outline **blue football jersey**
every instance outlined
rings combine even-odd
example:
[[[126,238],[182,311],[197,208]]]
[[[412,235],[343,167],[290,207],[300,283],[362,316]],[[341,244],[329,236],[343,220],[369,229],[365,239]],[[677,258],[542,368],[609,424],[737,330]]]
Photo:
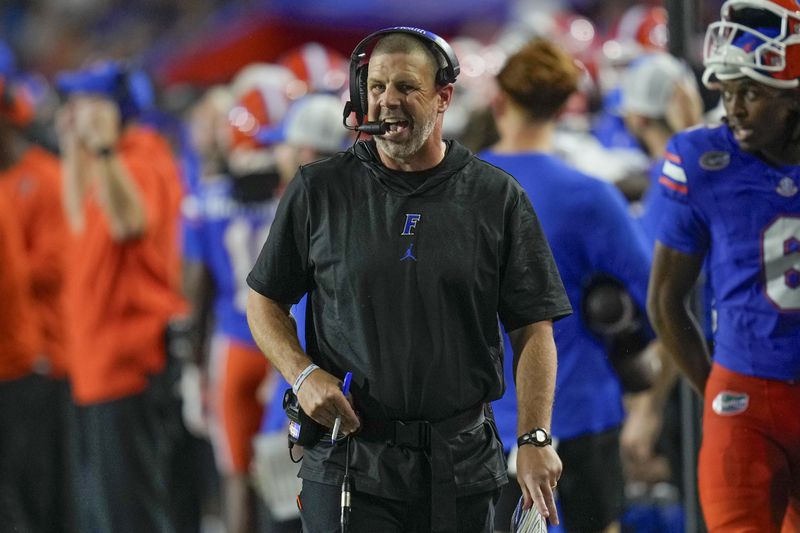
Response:
[[[715,361],[732,371],[764,378],[792,380],[800,377],[800,192],[800,166],[772,166],[754,155],[741,151],[727,126],[699,128],[678,134],[669,143],[659,183],[666,198],[664,218],[659,227],[658,240],[670,248],[689,254],[705,254],[713,282],[716,312]]]
[[[246,320],[245,307],[249,289],[245,280],[269,232],[278,203],[278,199],[246,204],[235,201],[231,195],[232,183],[229,179],[223,178],[212,182],[199,184],[194,195],[186,199],[184,206],[184,256],[187,260],[202,262],[210,271],[214,284],[214,302],[215,330],[243,342],[254,343]]]
[[[645,238],[648,250],[652,252],[657,239],[660,225],[663,221],[667,206],[670,201],[659,184],[665,160],[662,158],[654,162],[650,170],[650,185],[642,201],[642,210],[637,220]],[[712,283],[710,272],[706,263],[702,274],[703,283],[700,302],[702,307],[700,311],[701,315],[697,317],[703,330],[704,335],[707,340],[713,340],[714,318],[714,301]]]
[[[583,174],[551,155],[535,153],[513,155],[484,152],[480,157],[510,173],[518,180],[528,194],[549,242],[560,274],[573,309],[580,309],[584,286],[596,274],[606,274],[614,277],[624,284],[644,312],[650,260],[641,234],[628,213],[624,198],[612,185]],[[552,426],[552,434],[564,440],[618,426],[624,418],[620,383],[608,359],[603,342],[588,331],[579,312],[554,323],[554,332],[558,355],[558,368]],[[507,389],[502,399],[493,404],[502,439],[507,446],[516,442],[516,399],[511,370],[512,353],[506,338],[505,372]]]

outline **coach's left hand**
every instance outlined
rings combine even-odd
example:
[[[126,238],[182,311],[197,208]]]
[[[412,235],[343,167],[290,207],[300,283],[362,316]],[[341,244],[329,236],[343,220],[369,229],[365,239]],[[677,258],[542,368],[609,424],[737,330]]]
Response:
[[[552,446],[537,447],[530,445],[524,445],[518,448],[517,459],[517,480],[521,488],[524,498],[524,505],[526,509],[535,504],[538,511],[554,525],[559,524],[553,492],[561,475],[562,469],[562,463]]]

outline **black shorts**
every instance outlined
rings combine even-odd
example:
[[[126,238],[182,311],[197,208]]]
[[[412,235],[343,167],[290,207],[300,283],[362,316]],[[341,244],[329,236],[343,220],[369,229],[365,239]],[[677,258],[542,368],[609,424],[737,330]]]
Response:
[[[624,509],[624,481],[620,453],[620,427],[599,433],[559,442],[558,450],[563,466],[563,472],[558,484],[557,490],[563,514],[562,519],[566,530],[570,532],[595,532],[602,531],[610,524],[620,519]]]
[[[141,532],[168,533],[173,531],[170,513],[171,502],[168,487],[170,432],[170,421],[165,414],[163,395],[154,379],[144,392],[119,399],[85,406],[74,406],[72,410],[72,451],[74,468],[73,483],[76,499],[77,531]]]
[[[58,435],[47,434],[48,423],[53,421],[51,413],[58,413],[58,408],[52,404],[53,384],[48,378],[32,374],[19,379],[0,381],[0,531],[41,531],[52,517],[44,514],[52,512],[51,502],[56,488],[49,485],[54,474],[50,462],[55,461],[54,440]]]
[[[624,482],[619,447],[620,428],[615,428],[608,431],[559,442],[557,450],[563,465],[563,472],[558,484],[556,497],[560,507],[560,522],[569,533],[600,532],[611,523],[620,519],[624,508]],[[515,479],[505,486],[496,508],[495,531],[509,531],[512,515],[522,491]]]

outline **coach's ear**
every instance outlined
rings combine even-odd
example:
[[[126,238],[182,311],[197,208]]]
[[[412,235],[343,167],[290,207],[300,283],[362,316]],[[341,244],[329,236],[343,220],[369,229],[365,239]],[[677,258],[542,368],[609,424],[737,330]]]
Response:
[[[439,103],[437,109],[438,113],[442,113],[448,109],[451,102],[454,90],[453,84],[447,84],[437,88],[437,94],[439,98]]]

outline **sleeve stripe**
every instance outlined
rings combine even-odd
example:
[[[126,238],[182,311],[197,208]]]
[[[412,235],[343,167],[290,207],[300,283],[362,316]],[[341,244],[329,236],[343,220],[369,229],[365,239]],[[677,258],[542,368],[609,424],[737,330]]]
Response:
[[[669,161],[665,161],[662,170],[663,174],[667,177],[675,181],[682,183],[686,183],[687,181],[686,175],[683,169],[679,166]]]
[[[677,155],[670,152],[666,152],[664,157],[669,161],[670,161],[677,164],[682,164],[682,159]]]
[[[682,194],[688,194],[688,186],[676,183],[667,177],[662,175],[658,182],[667,188]]]

